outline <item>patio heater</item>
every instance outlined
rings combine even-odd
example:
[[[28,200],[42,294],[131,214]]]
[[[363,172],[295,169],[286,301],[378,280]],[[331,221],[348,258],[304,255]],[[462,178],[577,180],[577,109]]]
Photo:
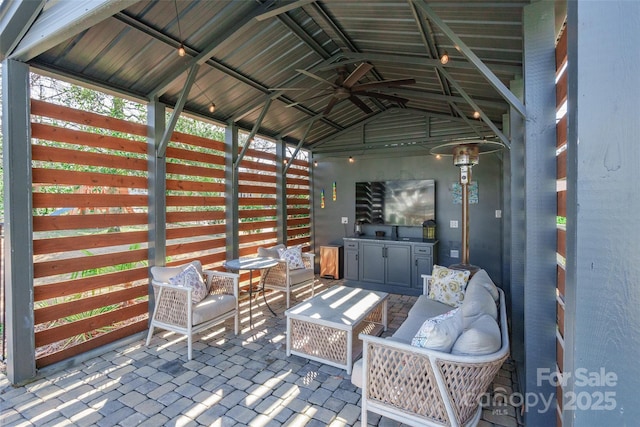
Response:
[[[478,266],[470,264],[469,259],[469,184],[471,183],[472,167],[478,164],[480,155],[498,151],[505,147],[503,144],[495,141],[479,140],[472,140],[468,141],[459,141],[446,143],[431,149],[431,155],[452,156],[454,165],[460,168],[459,181],[461,187],[462,211],[462,244],[461,263],[452,265],[448,268],[463,270],[469,270],[472,275],[479,270]]]

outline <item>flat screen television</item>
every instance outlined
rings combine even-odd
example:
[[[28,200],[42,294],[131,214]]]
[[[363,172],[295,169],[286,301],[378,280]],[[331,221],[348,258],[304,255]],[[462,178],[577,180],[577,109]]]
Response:
[[[411,226],[422,226],[423,222],[429,220],[435,220],[435,181],[431,179],[424,180],[401,180],[379,181],[357,182],[355,186],[356,195],[355,199],[356,211],[355,219],[363,224],[377,224]]]

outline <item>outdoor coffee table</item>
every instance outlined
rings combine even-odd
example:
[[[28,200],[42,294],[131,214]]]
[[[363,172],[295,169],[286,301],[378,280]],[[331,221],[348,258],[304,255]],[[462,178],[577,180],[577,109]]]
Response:
[[[341,368],[346,369],[347,374],[351,374],[353,362],[362,353],[362,342],[357,336],[361,333],[378,335],[387,329],[387,293],[342,286],[335,286],[285,311],[287,319],[287,356],[293,354]]]

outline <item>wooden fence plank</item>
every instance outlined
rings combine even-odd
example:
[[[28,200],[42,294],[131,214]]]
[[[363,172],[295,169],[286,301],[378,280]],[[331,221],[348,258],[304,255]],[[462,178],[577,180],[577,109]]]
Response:
[[[117,252],[99,255],[87,256],[48,261],[43,261],[34,263],[34,277],[38,278],[62,274],[65,274],[108,267],[122,264],[126,264],[147,261],[148,249],[140,249],[138,250],[132,250],[125,252]]]
[[[100,187],[137,188],[145,189],[148,188],[148,182],[146,177],[139,177],[128,175],[120,175],[92,172],[84,172],[68,170],[36,168],[32,168],[32,179],[33,183],[44,184],[71,185],[70,186],[80,185]]]
[[[168,207],[173,206],[188,206],[192,207],[209,206],[225,206],[225,197],[201,196],[195,195],[193,196],[166,196],[166,204]]]
[[[87,132],[39,123],[32,123],[31,127],[32,133],[32,138],[77,145],[81,147],[90,147],[118,151],[123,152],[121,157],[125,157],[124,153],[146,154],[146,142],[117,137],[113,136]]]
[[[122,213],[114,214],[92,213],[93,214],[81,215],[47,216],[33,216],[33,226],[35,232],[40,232],[62,230],[72,230],[98,228],[109,228],[119,226],[125,226],[148,225],[148,215],[145,213]]]
[[[143,297],[148,296],[148,285],[142,285],[114,291],[94,296],[75,299],[65,303],[60,303],[46,307],[41,308],[34,310],[34,324],[39,324],[65,318],[66,317],[117,304]]]
[[[142,207],[146,208],[148,204],[146,195],[112,194],[100,194],[96,193],[92,194],[56,193],[33,193],[33,204],[34,208],[44,207],[49,208],[57,208],[76,207],[80,208],[135,207]]]
[[[220,210],[209,210],[185,212],[169,211],[166,214],[166,222],[169,223],[203,222],[210,221],[225,221],[225,209]]]
[[[77,279],[61,281],[59,282],[34,286],[34,301],[44,301],[49,299],[70,296],[79,293],[92,291],[103,288],[113,286],[119,286],[125,284],[131,284],[137,281],[144,280],[148,280],[149,276],[148,266],[122,271]]]
[[[108,154],[89,152],[85,152],[63,148],[36,145],[32,145],[32,160],[48,162],[71,164],[101,167],[118,169],[142,171],[146,172],[148,167],[147,160],[142,158],[127,157]]]
[[[33,244],[34,255],[38,255],[63,252],[81,250],[87,250],[114,246],[140,244],[147,244],[148,240],[148,231],[133,231],[131,232],[99,233],[90,235],[80,236],[61,237],[42,239],[34,239]]]

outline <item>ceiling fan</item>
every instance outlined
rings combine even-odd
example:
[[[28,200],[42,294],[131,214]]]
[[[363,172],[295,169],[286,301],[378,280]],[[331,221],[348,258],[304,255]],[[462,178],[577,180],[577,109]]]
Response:
[[[415,84],[415,78],[375,81],[362,83],[358,83],[360,79],[366,75],[374,66],[365,62],[359,65],[354,71],[349,74],[347,68],[343,66],[338,67],[336,80],[332,82],[308,71],[301,69],[296,70],[299,72],[328,85],[329,87],[321,90],[321,94],[287,105],[290,107],[309,100],[327,96],[330,96],[329,101],[323,112],[324,115],[328,115],[337,104],[347,99],[367,114],[374,112],[360,97],[366,97],[383,99],[404,104],[409,101],[408,99],[389,94],[374,92],[370,90],[398,87],[411,84]],[[310,90],[299,88],[275,88],[271,90]]]

